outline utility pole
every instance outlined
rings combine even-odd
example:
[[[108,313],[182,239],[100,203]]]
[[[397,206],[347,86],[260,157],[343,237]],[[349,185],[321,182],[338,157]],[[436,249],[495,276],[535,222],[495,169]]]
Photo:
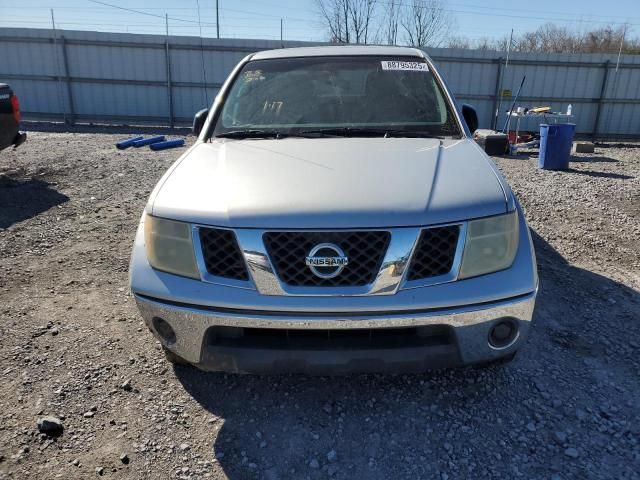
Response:
[[[498,94],[498,100],[497,98],[498,105],[495,112],[494,123],[494,130],[496,129],[498,124],[502,101],[502,92],[504,73],[509,63],[509,59],[513,38],[513,33],[514,31],[512,27],[510,35],[509,42],[507,47],[506,60],[504,68],[498,68],[499,81]]]
[[[283,20],[281,17],[280,22],[280,34],[281,48],[284,48],[283,39]]]
[[[217,37],[219,40],[220,36],[219,17],[219,2],[220,1],[216,0],[216,27]]]
[[[625,22],[619,48],[619,50],[616,64],[616,68],[615,72],[617,73],[619,68],[620,60],[621,55],[625,39],[626,33],[627,25]]]

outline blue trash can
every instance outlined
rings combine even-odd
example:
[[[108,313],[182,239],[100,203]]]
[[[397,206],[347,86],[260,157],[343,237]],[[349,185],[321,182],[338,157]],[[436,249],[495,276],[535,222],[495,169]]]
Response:
[[[540,124],[540,151],[538,161],[538,165],[540,169],[561,170],[565,170],[569,168],[569,163],[570,155],[575,129],[575,124],[568,123],[564,124]]]

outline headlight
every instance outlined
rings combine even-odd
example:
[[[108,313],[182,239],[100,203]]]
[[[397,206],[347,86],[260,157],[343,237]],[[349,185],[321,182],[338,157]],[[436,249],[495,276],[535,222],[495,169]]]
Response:
[[[191,235],[191,224],[146,215],[144,224],[145,236],[145,245],[148,261],[153,268],[178,275],[199,279],[200,277],[195,258]]]
[[[458,278],[467,278],[502,270],[511,266],[514,260],[518,246],[519,235],[517,210],[509,214],[475,220],[468,222],[465,246]]]

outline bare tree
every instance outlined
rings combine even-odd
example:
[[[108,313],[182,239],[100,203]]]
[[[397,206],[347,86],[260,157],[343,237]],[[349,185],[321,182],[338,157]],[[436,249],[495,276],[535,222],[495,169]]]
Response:
[[[406,41],[409,45],[421,47],[427,46],[434,47],[442,46],[453,30],[453,18],[446,12],[443,0],[412,0],[412,3],[406,7],[401,22],[403,28],[405,33]]]
[[[329,31],[331,41],[338,43],[368,43],[373,24],[374,15],[376,4],[376,0],[314,0],[323,22]]]
[[[639,53],[640,39],[629,39],[629,31],[623,26],[615,27],[609,26],[589,31],[576,31],[552,24],[546,24],[533,31],[514,37],[513,50],[521,52],[564,53],[616,53],[621,49],[622,53]]]
[[[398,41],[398,36],[399,24],[401,13],[401,7],[402,5],[401,0],[389,0],[386,9],[385,16],[383,21],[384,25],[384,40],[387,45],[397,45]]]
[[[371,25],[376,2],[375,0],[347,0],[349,6],[349,10],[354,43],[362,43],[366,44],[369,36],[369,29]]]
[[[463,49],[469,49],[473,48],[471,40],[465,37],[461,36],[452,36],[447,40],[446,44],[446,48]]]
[[[583,38],[582,45],[583,51],[590,53],[596,52],[603,53],[617,53],[622,42],[622,52],[633,52],[633,40],[629,40],[625,38],[626,28],[622,26],[615,28],[608,26],[603,28],[597,29],[586,33]]]
[[[348,0],[315,0],[317,8],[321,17],[322,22],[328,30],[329,34],[329,41],[337,43],[350,43],[350,38],[348,24],[349,15],[348,6]]]

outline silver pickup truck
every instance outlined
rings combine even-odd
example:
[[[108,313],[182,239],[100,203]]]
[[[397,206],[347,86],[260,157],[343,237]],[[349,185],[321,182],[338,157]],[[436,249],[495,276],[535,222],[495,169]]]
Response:
[[[478,122],[475,110],[467,105],[458,106],[431,60],[419,49],[393,47],[330,46],[273,50],[249,55],[239,63],[221,89],[211,109],[199,112],[193,122],[198,141],[176,161],[154,188],[139,224],[130,266],[130,286],[143,317],[171,361],[191,363],[208,370],[235,372],[292,372],[323,373],[409,371],[474,363],[510,360],[525,339],[531,323],[538,284],[535,257],[528,228],[518,201],[493,163],[470,137]]]

